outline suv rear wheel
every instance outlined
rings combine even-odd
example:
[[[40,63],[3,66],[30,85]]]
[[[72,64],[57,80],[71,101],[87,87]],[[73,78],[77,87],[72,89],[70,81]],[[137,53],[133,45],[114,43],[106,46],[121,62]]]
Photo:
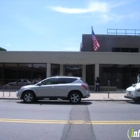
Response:
[[[31,103],[35,101],[35,97],[34,93],[30,91],[26,91],[23,96],[23,101],[27,103]]]
[[[81,100],[81,95],[77,92],[72,92],[69,96],[69,101],[72,103],[76,104],[80,102]]]

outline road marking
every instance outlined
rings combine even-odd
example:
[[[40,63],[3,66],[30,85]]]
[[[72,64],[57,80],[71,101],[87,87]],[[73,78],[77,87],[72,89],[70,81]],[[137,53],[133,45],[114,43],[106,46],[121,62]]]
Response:
[[[89,124],[96,125],[125,125],[123,124],[127,125],[132,124],[138,124],[136,125],[140,124],[140,120],[137,120],[133,121],[135,120],[120,121],[92,121],[76,120],[41,120],[25,119],[12,119],[4,118],[0,118],[0,123],[9,123],[7,122],[14,123],[31,123],[46,124],[87,124],[91,125]]]

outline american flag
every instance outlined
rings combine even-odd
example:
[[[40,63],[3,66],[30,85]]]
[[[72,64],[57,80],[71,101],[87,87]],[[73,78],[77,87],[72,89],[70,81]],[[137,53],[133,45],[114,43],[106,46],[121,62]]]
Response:
[[[97,39],[96,38],[95,33],[94,35],[93,26],[92,29],[92,38],[94,51],[97,51],[100,46],[100,45]]]

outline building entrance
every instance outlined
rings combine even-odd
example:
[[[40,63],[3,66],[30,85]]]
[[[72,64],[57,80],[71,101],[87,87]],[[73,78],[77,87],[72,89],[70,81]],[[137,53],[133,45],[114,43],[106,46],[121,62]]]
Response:
[[[67,76],[71,76],[82,77],[82,65],[64,65],[64,75]]]

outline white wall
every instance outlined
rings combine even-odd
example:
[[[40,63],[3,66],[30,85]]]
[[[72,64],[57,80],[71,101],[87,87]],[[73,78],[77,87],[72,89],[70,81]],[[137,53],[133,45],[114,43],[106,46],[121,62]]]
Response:
[[[0,52],[0,63],[47,63],[64,64],[140,64],[140,53],[127,53],[101,52],[20,52],[9,51],[5,52]]]

